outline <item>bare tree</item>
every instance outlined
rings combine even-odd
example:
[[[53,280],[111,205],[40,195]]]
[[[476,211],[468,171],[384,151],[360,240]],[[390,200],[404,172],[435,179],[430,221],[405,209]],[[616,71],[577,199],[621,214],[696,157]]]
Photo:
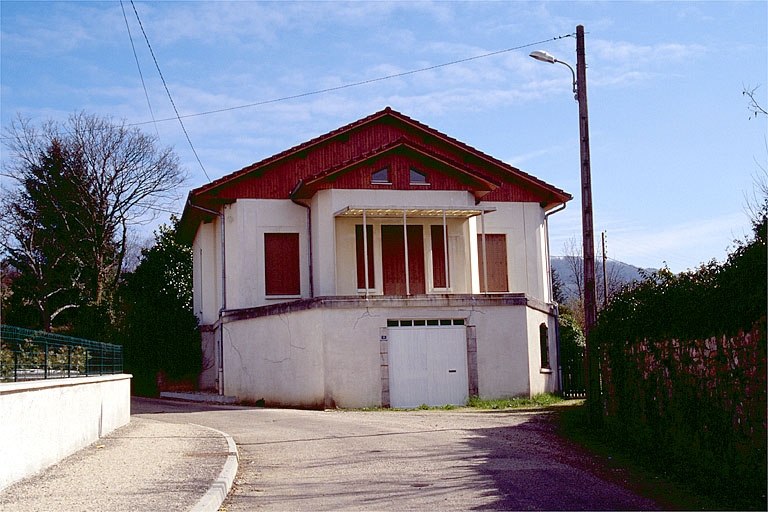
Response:
[[[758,169],[753,175],[753,188],[751,196],[747,194],[745,198],[746,200],[746,209],[754,225],[759,225],[768,213],[768,166],[756,160]],[[744,86],[742,93],[749,100],[748,105],[748,109],[751,113],[750,118],[756,118],[760,115],[768,116],[768,111],[758,100],[756,96],[759,86],[752,87],[748,86]],[[768,155],[768,140],[766,143],[766,155]]]
[[[574,317],[579,325],[583,326],[584,316],[584,264],[581,240],[574,236],[565,241],[563,248],[563,252],[567,270],[561,278],[563,282],[563,287],[567,287],[572,293],[567,294],[565,304],[572,312]],[[604,270],[604,266],[601,248],[600,257],[596,258],[596,267],[595,271],[597,298],[600,307],[611,299],[609,298],[621,290],[623,286],[632,281],[631,277],[626,276],[622,271],[621,265],[607,260]]]
[[[574,291],[575,293],[570,294],[566,300],[565,305],[572,313],[574,319],[579,326],[583,329],[585,324],[584,301],[584,265],[582,255],[583,254],[581,241],[575,236],[565,240],[563,247],[563,252],[567,270],[566,274],[562,277],[567,287]]]
[[[756,97],[756,93],[760,86],[744,86],[742,92],[743,96],[747,97],[749,99],[748,108],[751,114],[750,118],[756,118],[760,115],[768,115],[768,112],[765,107],[763,107]]]
[[[610,302],[610,298],[621,290],[632,279],[625,276],[620,265],[607,256],[602,254],[602,247],[601,245],[599,257],[596,262],[596,285],[598,292],[598,301],[601,306]]]
[[[584,298],[584,267],[582,255],[583,253],[583,248],[580,240],[575,236],[566,240],[563,247],[565,259],[570,276],[565,276],[566,282],[572,283],[576,288],[576,294],[582,302]]]
[[[2,173],[10,187],[5,189],[0,199],[3,203],[3,247],[6,252],[36,243],[29,232],[18,229],[18,210],[12,207],[24,198],[30,199],[28,184],[41,178],[34,174],[45,167],[53,146],[60,146],[65,163],[78,176],[73,190],[68,191],[66,201],[55,202],[62,205],[63,232],[57,232],[60,254],[68,254],[76,259],[82,271],[78,282],[86,299],[99,306],[111,297],[116,289],[129,247],[129,229],[156,217],[155,212],[169,208],[178,188],[186,178],[172,149],[158,147],[156,138],[112,120],[80,112],[72,115],[64,122],[46,121],[38,130],[30,120],[19,117],[5,129],[4,142],[10,153],[10,159],[4,165]],[[33,202],[29,206],[33,211],[42,206]],[[18,269],[23,273],[31,267]],[[39,227],[45,229],[44,221]]]

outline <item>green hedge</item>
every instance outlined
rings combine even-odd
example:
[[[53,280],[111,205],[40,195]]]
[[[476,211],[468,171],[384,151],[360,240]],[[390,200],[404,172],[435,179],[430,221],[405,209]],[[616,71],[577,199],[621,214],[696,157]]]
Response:
[[[768,291],[766,225],[764,220],[756,229],[754,239],[747,243],[741,243],[724,264],[708,263],[695,270],[675,275],[666,269],[647,277],[644,281],[612,298],[611,304],[600,315],[593,339],[601,354],[603,391],[607,426],[618,437],[642,451],[653,454],[657,466],[699,484],[700,489],[730,496],[735,508],[764,508],[766,487],[766,306]]]

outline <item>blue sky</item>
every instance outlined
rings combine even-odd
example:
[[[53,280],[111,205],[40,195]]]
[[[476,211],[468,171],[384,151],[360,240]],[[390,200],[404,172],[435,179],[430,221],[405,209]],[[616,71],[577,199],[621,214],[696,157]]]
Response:
[[[758,97],[768,106],[768,2],[138,2],[134,4],[180,115],[202,164],[212,180],[388,106],[574,194],[575,200],[549,220],[552,252],[561,255],[568,240],[581,238],[578,109],[571,92],[571,74],[564,66],[539,63],[527,55],[540,48],[575,66],[575,37],[555,38],[575,33],[576,24],[585,25],[595,232],[607,231],[608,256],[643,268],[667,266],[679,272],[715,258],[722,261],[735,240],[751,233],[744,201],[761,166],[768,169],[767,118],[750,119],[742,88],[759,86]],[[1,1],[1,120],[4,128],[18,113],[39,123],[81,110],[136,124],[175,149],[189,175],[188,186],[179,190],[178,211],[190,189],[209,182],[186,140],[160,79],[129,0],[123,3],[149,98],[150,112],[120,2],[15,2]],[[514,48],[518,49],[403,76],[282,101],[275,100],[420,69]],[[143,228],[149,232],[168,217],[162,216]]]

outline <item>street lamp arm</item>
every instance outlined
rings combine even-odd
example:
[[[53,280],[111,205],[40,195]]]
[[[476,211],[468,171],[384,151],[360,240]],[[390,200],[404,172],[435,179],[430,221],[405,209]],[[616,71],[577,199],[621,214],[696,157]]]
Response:
[[[564,65],[568,67],[572,74],[572,88],[574,95],[574,99],[578,102],[577,80],[575,71],[572,66],[565,62],[555,59],[553,63],[559,63]]]
[[[565,62],[557,59],[553,56],[547,52],[542,50],[536,50],[530,53],[530,57],[540,61],[554,64],[555,63],[559,63],[564,65],[569,68],[572,74],[572,87],[574,95],[574,99],[578,101],[577,83],[577,79],[576,74],[572,66]]]

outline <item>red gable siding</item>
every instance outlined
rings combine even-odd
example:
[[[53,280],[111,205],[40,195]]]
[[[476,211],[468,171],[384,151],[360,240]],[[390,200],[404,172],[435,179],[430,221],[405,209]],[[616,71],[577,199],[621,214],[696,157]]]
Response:
[[[361,189],[467,190],[485,201],[508,201],[539,202],[549,207],[570,200],[571,196],[565,192],[400,113],[388,108],[242,169],[192,191],[189,198],[193,203],[217,210],[221,204],[241,198],[264,198],[287,199],[300,183],[311,182],[311,188],[304,189],[302,193],[311,195],[318,190],[330,188]],[[194,230],[204,214],[187,207],[182,218],[182,230]],[[384,167],[390,167],[392,185],[371,184],[371,173]],[[412,166],[427,174],[429,185],[411,186],[408,174]]]

